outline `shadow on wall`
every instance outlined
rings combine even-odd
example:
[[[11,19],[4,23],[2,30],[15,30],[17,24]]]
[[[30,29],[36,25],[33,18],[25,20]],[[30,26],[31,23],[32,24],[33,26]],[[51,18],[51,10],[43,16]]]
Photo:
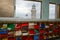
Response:
[[[0,0],[0,17],[13,17],[14,15],[14,0]]]

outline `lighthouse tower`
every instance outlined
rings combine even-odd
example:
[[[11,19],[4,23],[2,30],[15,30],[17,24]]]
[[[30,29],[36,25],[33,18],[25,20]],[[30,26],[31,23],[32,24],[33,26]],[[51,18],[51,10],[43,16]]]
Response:
[[[31,15],[31,17],[32,19],[36,19],[36,7],[34,3],[32,6]]]

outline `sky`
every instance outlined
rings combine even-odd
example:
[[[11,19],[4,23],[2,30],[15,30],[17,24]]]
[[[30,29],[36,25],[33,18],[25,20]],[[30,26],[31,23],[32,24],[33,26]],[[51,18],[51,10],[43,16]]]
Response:
[[[32,5],[35,4],[36,8],[36,18],[39,19],[40,17],[40,13],[41,9],[40,11],[41,7],[41,3],[40,2],[28,1],[22,1],[16,0],[16,4],[15,2],[16,8],[15,13],[15,17],[24,18],[31,18],[31,13]],[[28,16],[26,16],[27,13]]]

